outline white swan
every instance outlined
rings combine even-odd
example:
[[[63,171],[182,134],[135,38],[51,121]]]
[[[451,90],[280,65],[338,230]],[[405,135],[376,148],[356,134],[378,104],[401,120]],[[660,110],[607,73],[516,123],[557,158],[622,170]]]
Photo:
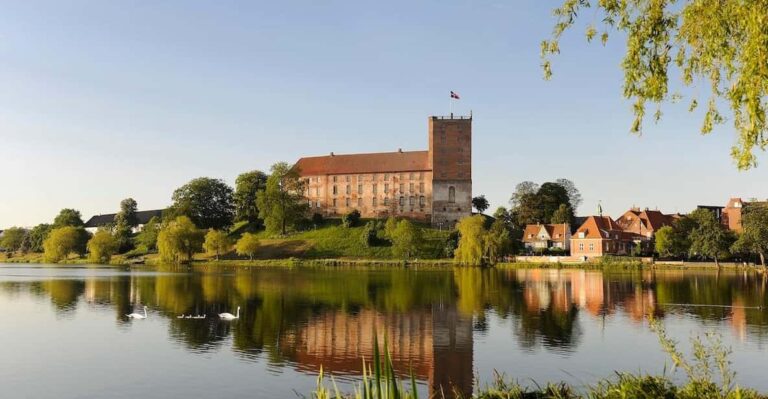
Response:
[[[144,311],[143,315],[139,313],[133,313],[125,315],[129,318],[138,319],[146,319],[147,317],[147,306],[142,307]]]
[[[224,320],[230,320],[239,319],[239,314],[240,308],[238,305],[237,311],[237,315],[233,315],[230,313],[223,313],[219,314],[219,317]]]

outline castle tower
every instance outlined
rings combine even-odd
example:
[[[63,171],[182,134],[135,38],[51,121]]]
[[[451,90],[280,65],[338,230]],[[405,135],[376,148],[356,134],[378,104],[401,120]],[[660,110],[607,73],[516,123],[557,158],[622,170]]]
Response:
[[[432,170],[432,224],[437,226],[452,227],[455,222],[472,213],[472,168],[471,163],[472,117],[456,117],[452,115],[448,117],[432,116],[429,120],[429,166]]]

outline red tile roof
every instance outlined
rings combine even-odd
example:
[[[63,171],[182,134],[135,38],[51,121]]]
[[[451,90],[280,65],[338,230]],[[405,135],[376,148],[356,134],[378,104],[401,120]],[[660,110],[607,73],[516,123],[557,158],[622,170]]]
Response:
[[[584,233],[584,238],[613,238],[610,233],[615,233],[615,235],[620,235],[622,229],[614,220],[607,216],[589,216],[586,220],[577,230],[573,238],[580,238],[578,233]]]
[[[430,171],[428,155],[428,151],[417,151],[399,152],[335,155],[300,158],[293,168],[298,168],[302,176],[330,175],[335,174],[379,173],[392,172]]]

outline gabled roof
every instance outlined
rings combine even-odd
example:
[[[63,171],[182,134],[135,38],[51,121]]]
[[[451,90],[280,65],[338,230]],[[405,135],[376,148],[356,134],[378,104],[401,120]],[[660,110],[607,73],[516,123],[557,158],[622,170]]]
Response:
[[[636,208],[634,208],[629,210],[616,220],[616,223],[624,230],[630,230],[634,224],[639,222],[641,227],[651,231],[655,231],[665,226],[672,225],[675,218],[673,215],[667,215],[657,210],[648,210],[640,211]]]
[[[543,240],[539,236],[542,229],[546,232],[548,236],[546,240],[561,242],[565,240],[566,230],[568,228],[568,224],[530,224],[525,227],[523,234],[523,242],[534,242]]]
[[[85,224],[85,228],[93,228],[105,226],[110,224],[115,221],[116,214],[111,214],[96,215],[91,217]],[[149,210],[145,211],[140,211],[136,212],[137,219],[139,224],[147,224],[151,218],[157,216],[158,218],[162,217],[162,212],[165,210]]]
[[[308,176],[342,174],[375,173],[423,171],[430,171],[428,151],[413,151],[405,152],[399,151],[397,152],[358,154],[334,155],[302,158],[293,166],[299,170],[301,176]]]
[[[620,235],[622,230],[620,226],[608,216],[589,216],[586,220],[577,230],[573,238],[578,238],[579,233],[584,233],[584,238],[592,238],[596,239],[605,238],[614,238],[610,235]]]

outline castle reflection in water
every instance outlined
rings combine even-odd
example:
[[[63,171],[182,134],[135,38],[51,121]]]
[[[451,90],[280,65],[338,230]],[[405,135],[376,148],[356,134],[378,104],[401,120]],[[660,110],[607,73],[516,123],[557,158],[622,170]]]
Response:
[[[501,269],[391,270],[251,269],[227,270],[201,268],[190,273],[130,273],[102,276],[97,273],[79,278],[45,278],[0,282],[0,288],[7,292],[27,290],[50,300],[62,317],[82,305],[113,310],[117,324],[130,323],[123,317],[139,304],[147,305],[154,316],[168,320],[169,337],[195,352],[216,351],[231,339],[233,350],[245,360],[266,360],[276,367],[289,367],[314,375],[321,367],[338,377],[361,375],[363,359],[373,359],[374,334],[387,339],[395,368],[406,374],[410,371],[432,391],[472,393],[474,372],[473,341],[476,332],[489,328],[486,321],[489,312],[513,322],[511,345],[565,352],[579,345],[581,334],[578,317],[622,317],[641,326],[650,314],[662,319],[667,312],[679,312],[702,321],[715,321],[729,324],[737,337],[765,333],[766,313],[756,308],[766,306],[766,281],[762,276],[741,272],[684,272],[680,271],[608,273],[596,271],[535,269],[527,270]],[[231,323],[220,322],[214,314],[231,311],[241,305],[241,319]],[[208,314],[208,319],[193,321],[175,318],[180,314]],[[675,305],[688,303],[719,305],[690,307]]]

